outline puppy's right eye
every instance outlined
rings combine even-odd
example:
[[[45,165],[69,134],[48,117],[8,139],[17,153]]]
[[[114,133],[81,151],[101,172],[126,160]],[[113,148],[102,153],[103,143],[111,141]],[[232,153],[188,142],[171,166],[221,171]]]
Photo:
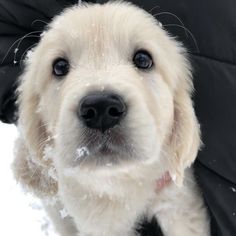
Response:
[[[67,60],[63,58],[57,58],[53,63],[53,73],[54,75],[59,77],[61,76],[65,76],[69,71],[69,64],[68,60]]]

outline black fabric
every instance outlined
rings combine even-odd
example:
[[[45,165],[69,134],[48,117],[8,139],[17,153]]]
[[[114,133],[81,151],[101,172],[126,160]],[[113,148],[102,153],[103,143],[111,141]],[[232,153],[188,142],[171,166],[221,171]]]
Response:
[[[208,168],[199,161],[195,162],[195,170],[198,182],[200,186],[203,190],[202,192],[205,200],[208,207],[211,218],[211,232],[213,236],[234,236],[236,231],[236,225],[235,221],[236,215],[236,205],[235,201],[236,189],[236,184],[226,179],[221,175],[216,172],[212,169]]]
[[[15,94],[15,90],[17,85],[17,83],[16,79],[20,72],[20,68],[17,66],[9,65],[5,65],[0,68],[0,95],[3,97],[0,97],[1,106],[0,113],[0,120],[1,120],[6,123],[15,123],[17,119],[17,110],[15,102],[16,100]]]
[[[177,37],[188,48],[194,71],[194,83],[196,91],[194,95],[195,109],[199,120],[201,124],[204,146],[200,152],[194,166],[195,170],[195,175],[200,186],[211,217],[212,236],[232,236],[236,235],[236,144],[236,20],[236,0],[219,1],[215,0],[198,1],[194,0],[133,0],[132,2],[142,7],[155,16],[172,35]],[[6,57],[4,57],[12,44],[19,38],[32,31],[42,31],[46,24],[36,20],[48,21],[65,7],[78,2],[73,0],[0,0],[0,120],[11,123],[15,121],[14,115],[15,111],[13,91],[17,77],[22,69],[18,63],[14,63],[14,45]],[[19,62],[24,51],[38,40],[40,32],[36,32],[32,37],[24,39],[19,47],[19,51],[16,56],[15,61]],[[162,235],[155,222],[144,222],[143,235],[147,232],[152,232],[148,235]],[[181,23],[173,14],[177,16],[188,30],[185,30]],[[102,0],[96,2],[107,2]]]
[[[163,236],[162,230],[161,229],[158,223],[156,218],[154,217],[151,219],[150,220],[145,217],[136,227],[136,229],[135,231],[139,234],[137,235],[144,236]]]

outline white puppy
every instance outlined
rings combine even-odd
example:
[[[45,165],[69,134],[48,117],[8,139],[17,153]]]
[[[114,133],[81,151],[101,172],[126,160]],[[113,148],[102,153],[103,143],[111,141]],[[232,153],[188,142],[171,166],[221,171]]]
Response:
[[[138,235],[135,229],[145,216],[148,219],[156,218],[160,225],[164,234],[168,236],[209,236],[209,223],[205,208],[189,167],[196,157],[200,142],[199,126],[193,108],[191,98],[192,87],[190,66],[182,46],[171,37],[159,26],[157,21],[145,11],[127,3],[113,2],[114,3],[77,6],[66,10],[51,23],[27,62],[26,69],[22,77],[19,89],[19,125],[21,136],[17,143],[17,154],[14,165],[15,176],[28,190],[32,191],[45,202],[45,207],[52,219],[60,235],[69,236],[73,235],[88,236],[125,236]],[[170,173],[173,182],[162,190],[156,192],[156,184],[166,173]],[[54,206],[46,204],[46,200],[56,197],[57,201]],[[68,216],[60,218],[61,206],[67,210]]]

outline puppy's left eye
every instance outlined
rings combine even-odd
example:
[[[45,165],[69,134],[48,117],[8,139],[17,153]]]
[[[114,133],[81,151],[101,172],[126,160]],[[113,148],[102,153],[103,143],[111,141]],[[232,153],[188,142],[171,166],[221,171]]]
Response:
[[[67,60],[63,58],[57,58],[53,63],[53,74],[56,76],[65,76],[69,71],[69,64],[68,60]]]
[[[136,67],[140,69],[150,69],[153,65],[153,61],[151,56],[147,51],[143,50],[140,50],[136,52],[133,58],[133,62]]]

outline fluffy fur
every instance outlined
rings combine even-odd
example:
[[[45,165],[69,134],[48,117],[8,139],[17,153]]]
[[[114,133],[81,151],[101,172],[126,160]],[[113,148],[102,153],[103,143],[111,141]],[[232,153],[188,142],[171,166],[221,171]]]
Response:
[[[143,10],[127,3],[113,2],[114,3],[76,6],[66,10],[54,19],[27,61],[26,70],[22,76],[19,91],[19,123],[20,137],[17,143],[17,153],[14,165],[14,172],[17,180],[29,190],[41,198],[60,235],[67,236],[77,235],[84,236],[127,236],[136,235],[134,227],[143,216],[156,217],[163,231],[165,236],[209,236],[208,218],[200,195],[189,167],[196,157],[200,144],[200,135],[199,126],[193,108],[191,98],[192,86],[190,65],[186,57],[184,48],[164,30],[160,27],[155,19]],[[79,101],[91,91],[113,91],[121,96],[129,106],[126,117],[118,126],[103,134],[93,131],[86,131],[76,114]],[[96,137],[99,143],[109,139],[114,132],[122,137],[118,146],[109,144],[114,151],[114,155],[103,157],[95,147],[86,151],[78,161],[77,151],[86,147],[85,136]],[[147,49],[154,59],[154,68],[148,71],[141,71],[133,66],[132,57],[137,49]],[[56,57],[67,57],[70,62],[70,72],[61,80],[52,75],[52,63]],[[173,178],[173,183],[157,193],[155,189],[155,183],[167,170]],[[69,216],[60,217],[60,211],[64,206]],[[54,203],[48,204],[49,199],[56,199]],[[103,160],[101,164],[98,160]]]

